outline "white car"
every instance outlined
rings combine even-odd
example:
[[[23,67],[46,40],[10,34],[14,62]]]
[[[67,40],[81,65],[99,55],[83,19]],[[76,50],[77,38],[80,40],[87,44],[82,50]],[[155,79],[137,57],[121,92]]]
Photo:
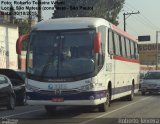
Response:
[[[145,95],[147,91],[148,92],[151,93],[156,92],[160,92],[160,71],[159,70],[156,70],[152,71],[148,71],[145,75],[141,83],[141,91],[142,95]]]

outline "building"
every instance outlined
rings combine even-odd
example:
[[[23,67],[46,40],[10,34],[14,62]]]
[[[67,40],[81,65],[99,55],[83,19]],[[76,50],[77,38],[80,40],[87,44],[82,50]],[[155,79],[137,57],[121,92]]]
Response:
[[[19,69],[18,68],[18,57],[16,53],[16,42],[19,36],[18,31],[18,27],[17,25],[9,24],[0,24],[0,68]]]
[[[0,24],[9,23],[10,21],[10,15],[6,15],[3,11],[0,11]]]
[[[157,48],[156,43],[141,43],[143,44],[138,44],[139,55],[140,63],[140,64],[144,66],[141,67],[143,67],[143,71],[146,67],[150,70],[151,70],[155,69],[157,60]],[[158,44],[158,64],[160,67],[160,44]]]
[[[29,19],[18,18],[15,20],[19,23],[23,23],[24,22],[28,24],[29,24]],[[36,23],[35,19],[32,19],[31,22],[31,27],[35,25]]]

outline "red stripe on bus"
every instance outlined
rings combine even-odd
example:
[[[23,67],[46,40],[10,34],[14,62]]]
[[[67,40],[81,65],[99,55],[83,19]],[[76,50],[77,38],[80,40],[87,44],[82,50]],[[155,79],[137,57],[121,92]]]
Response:
[[[140,63],[139,60],[126,58],[125,57],[117,56],[113,56],[113,59],[123,61],[135,63]]]
[[[125,32],[116,26],[112,24],[112,27],[113,31],[114,31],[132,40],[136,42],[137,42],[136,38],[135,38],[126,32]]]

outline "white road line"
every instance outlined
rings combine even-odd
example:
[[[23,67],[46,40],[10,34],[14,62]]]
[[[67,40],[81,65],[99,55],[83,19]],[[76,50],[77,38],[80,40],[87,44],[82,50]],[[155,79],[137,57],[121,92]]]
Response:
[[[145,98],[144,98],[140,100],[129,104],[114,110],[101,115],[96,117],[92,119],[90,119],[86,121],[79,123],[80,124],[85,124],[89,122],[93,121],[97,119],[105,116],[113,113],[120,110],[129,106],[137,103],[147,99],[151,97],[152,96]]]
[[[137,103],[143,100],[145,100],[151,97],[150,95],[150,97],[144,98],[140,100],[129,104],[114,110],[109,112],[96,117],[92,119],[90,119],[79,124],[85,124],[89,122],[97,119],[105,116],[117,111],[129,106]],[[17,116],[26,114],[35,112],[45,110],[43,109],[39,109],[37,110],[29,111],[21,113],[9,115],[8,116],[0,117],[1,118],[7,118]]]
[[[35,112],[45,110],[43,109],[39,109],[37,110],[29,111],[21,113],[13,114],[14,115],[9,115],[2,117],[0,117],[1,118],[7,118],[17,116],[26,114]]]

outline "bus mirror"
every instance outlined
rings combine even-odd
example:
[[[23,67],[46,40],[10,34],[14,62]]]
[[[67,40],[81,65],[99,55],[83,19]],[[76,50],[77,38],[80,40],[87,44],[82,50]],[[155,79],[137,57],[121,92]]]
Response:
[[[22,44],[24,41],[28,39],[29,35],[30,34],[24,34],[26,35],[22,35],[17,39],[16,46],[16,50],[17,54],[21,54]]]
[[[100,52],[101,38],[101,34],[98,32],[97,32],[95,37],[94,40],[94,51],[95,53],[99,53]]]

